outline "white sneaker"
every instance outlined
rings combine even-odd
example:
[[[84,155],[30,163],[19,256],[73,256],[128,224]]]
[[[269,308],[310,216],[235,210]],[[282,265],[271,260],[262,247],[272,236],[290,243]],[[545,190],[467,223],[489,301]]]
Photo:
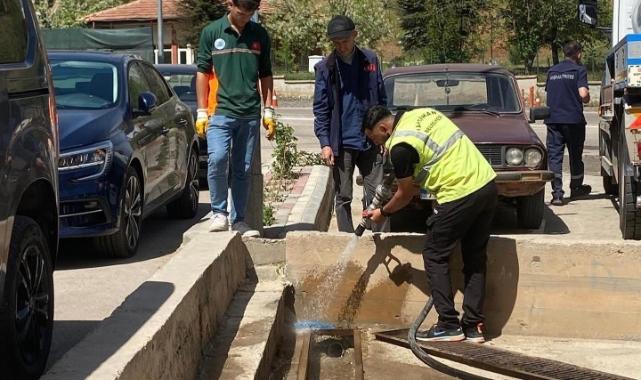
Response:
[[[232,225],[232,231],[238,231],[242,236],[249,237],[260,237],[260,235],[259,231],[253,229],[247,225],[244,221],[239,221],[241,222],[237,222]]]
[[[209,231],[212,232],[227,231],[229,226],[227,216],[223,214],[217,213],[212,215],[211,219],[211,223],[209,227]]]

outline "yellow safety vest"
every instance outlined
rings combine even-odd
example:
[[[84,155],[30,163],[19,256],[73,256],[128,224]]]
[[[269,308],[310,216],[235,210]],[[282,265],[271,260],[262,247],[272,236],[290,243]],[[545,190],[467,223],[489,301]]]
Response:
[[[462,198],[470,194],[484,186],[497,176],[491,166],[469,138],[450,120],[436,109],[422,108],[406,112],[398,122],[393,133],[386,143],[386,148],[390,151],[397,144],[406,143],[415,149],[419,156],[419,162],[414,168],[413,179],[417,184],[435,196],[438,203],[442,204]]]

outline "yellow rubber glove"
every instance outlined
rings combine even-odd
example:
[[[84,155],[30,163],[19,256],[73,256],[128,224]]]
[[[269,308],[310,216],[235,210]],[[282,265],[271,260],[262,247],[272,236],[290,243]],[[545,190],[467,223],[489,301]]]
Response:
[[[265,107],[263,113],[263,118],[262,120],[263,126],[266,130],[266,138],[269,140],[273,140],[276,135],[276,129],[277,123],[275,113],[273,107]]]
[[[207,127],[208,129],[209,119],[207,113],[207,109],[197,109],[197,118],[195,124],[195,130],[199,137],[204,138],[206,137]]]

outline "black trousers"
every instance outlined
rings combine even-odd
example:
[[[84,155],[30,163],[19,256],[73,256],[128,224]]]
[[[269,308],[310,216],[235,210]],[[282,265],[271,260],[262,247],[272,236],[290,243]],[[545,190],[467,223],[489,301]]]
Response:
[[[435,213],[428,219],[427,237],[423,255],[426,270],[431,287],[434,306],[439,315],[438,324],[445,328],[456,328],[460,325],[474,325],[484,320],[483,309],[485,286],[487,248],[493,216],[497,203],[497,190],[495,182],[493,180],[479,190],[461,199],[435,206]],[[463,317],[460,323],[455,309],[449,269],[449,259],[455,246],[460,240],[463,261],[464,287]]]
[[[333,168],[333,174],[335,197],[335,210],[337,221],[338,231],[343,232],[354,233],[354,228],[351,210],[351,206],[353,194],[353,181],[355,168],[357,166],[363,178],[363,185],[364,195],[362,199],[362,209],[365,209],[371,202],[375,194],[376,188],[382,181],[383,175],[383,159],[378,147],[372,146],[369,150],[362,151],[351,149],[342,149],[337,156]],[[372,227],[373,231],[386,231],[389,229],[386,224],[380,225],[372,223]]]
[[[547,131],[548,167],[554,174],[554,178],[552,182],[553,196],[564,196],[562,176],[564,149],[567,145],[568,151],[571,176],[570,187],[572,189],[580,187],[583,183],[584,175],[584,165],[582,157],[586,132],[586,124],[547,124]]]

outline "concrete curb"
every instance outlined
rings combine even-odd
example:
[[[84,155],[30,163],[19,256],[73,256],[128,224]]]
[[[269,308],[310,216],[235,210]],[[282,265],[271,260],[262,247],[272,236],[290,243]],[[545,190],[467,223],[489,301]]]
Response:
[[[313,166],[310,176],[301,195],[298,199],[289,216],[286,227],[286,232],[302,230],[306,230],[327,231],[331,217],[332,202],[334,193],[332,183],[330,168],[325,166]]]
[[[198,234],[204,227],[197,225],[176,256],[137,289],[106,319],[95,330],[63,356],[43,378],[47,380],[104,379],[175,379],[196,377],[203,347],[214,336],[237,289],[246,279],[248,267],[252,266],[249,254],[239,235],[234,233]]]
[[[325,166],[317,165],[313,167],[302,192],[297,198],[295,203],[290,212],[285,223],[273,225],[265,228],[265,237],[273,239],[283,239],[289,231],[327,231],[329,227],[331,219],[334,198],[333,181],[330,168]]]

